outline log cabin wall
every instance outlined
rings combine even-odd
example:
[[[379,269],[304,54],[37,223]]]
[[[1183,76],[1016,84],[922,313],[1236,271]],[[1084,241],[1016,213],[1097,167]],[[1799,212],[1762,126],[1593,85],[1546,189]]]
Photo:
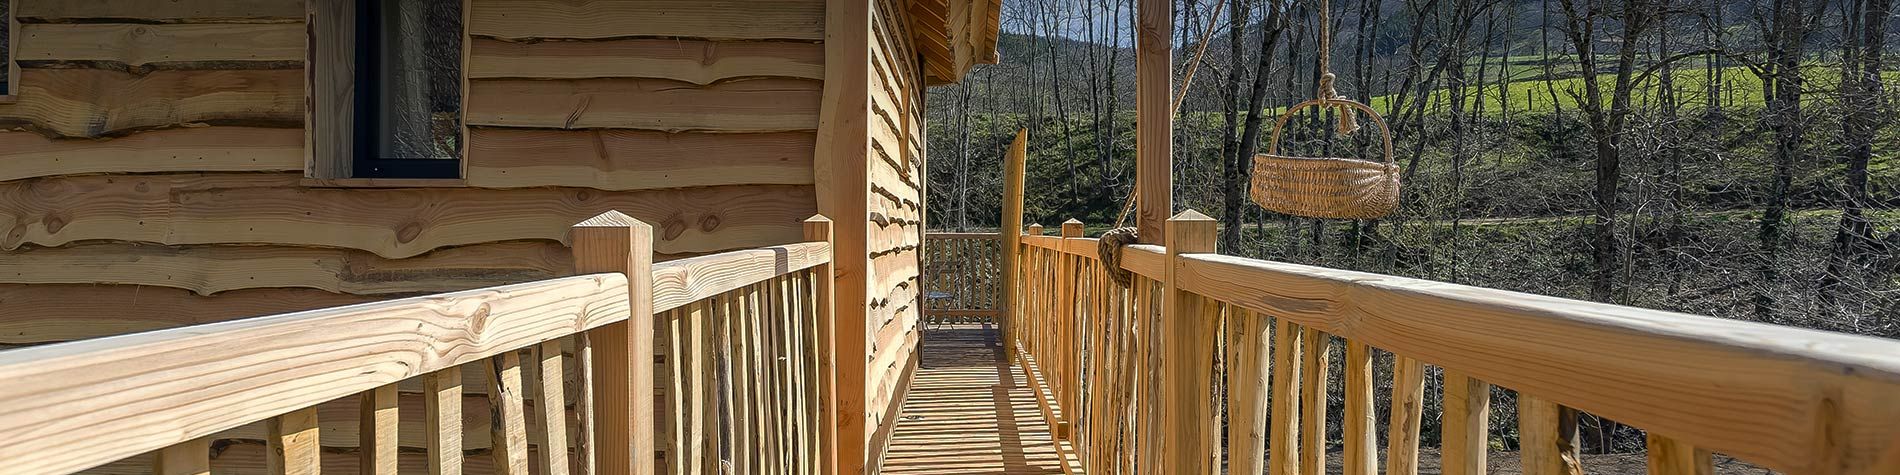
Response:
[[[20,87],[17,102],[0,106],[0,345],[34,344],[553,277],[572,271],[564,240],[568,225],[613,208],[654,224],[657,252],[677,256],[799,241],[801,220],[816,212],[812,166],[823,72],[824,0],[468,0],[468,132],[464,183],[440,187],[322,187],[305,180],[305,7],[299,0],[17,0]],[[890,214],[916,218],[913,206]]]
[[[870,308],[866,325],[870,358],[866,378],[867,424],[872,461],[879,459],[918,362],[921,313],[920,248],[925,220],[922,203],[925,193],[922,168],[925,155],[923,133],[925,80],[905,3],[897,0],[878,0],[872,19],[869,132],[872,157],[868,157],[870,193],[868,197],[870,275],[868,292]]]

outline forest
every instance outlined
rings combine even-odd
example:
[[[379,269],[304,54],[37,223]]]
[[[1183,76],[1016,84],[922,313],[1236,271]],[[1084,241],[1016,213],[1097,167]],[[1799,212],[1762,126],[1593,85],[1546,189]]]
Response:
[[[1221,220],[1220,253],[1389,274],[1728,318],[1900,339],[1900,128],[1893,119],[1900,81],[1890,40],[1900,26],[1893,0],[1331,0],[1265,0],[1179,0],[1175,10],[1174,208],[1198,210]],[[998,223],[1001,159],[1017,129],[1029,130],[1027,221],[1051,225],[1077,217],[1094,233],[1131,223],[1120,218],[1135,183],[1133,5],[1129,0],[1025,0],[1004,2],[1001,63],[976,70],[960,84],[933,89],[928,99],[930,226],[950,230],[994,229]],[[1271,213],[1248,201],[1252,157],[1267,150],[1275,121],[1287,106],[1315,96],[1321,75],[1335,73],[1338,93],[1373,106],[1392,127],[1404,183],[1400,210],[1379,220],[1318,220]],[[1320,115],[1302,114],[1287,124],[1283,148],[1291,152],[1381,160],[1376,131],[1341,135]],[[1600,421],[1585,448],[1607,453],[1626,448],[1613,422]]]

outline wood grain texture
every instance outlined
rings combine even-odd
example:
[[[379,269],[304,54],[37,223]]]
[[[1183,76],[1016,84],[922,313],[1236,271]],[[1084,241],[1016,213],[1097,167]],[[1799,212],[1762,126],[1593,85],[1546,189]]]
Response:
[[[111,139],[50,139],[37,133],[22,131],[0,132],[0,182],[48,176],[104,173],[207,172],[286,172],[303,170],[303,131],[296,129],[241,127],[193,127],[149,131]]]
[[[22,37],[15,59],[30,67],[73,66],[140,72],[158,69],[298,69],[304,66],[306,28],[295,23],[226,25],[184,24],[154,25],[108,24],[25,24],[19,33]]]
[[[116,20],[131,23],[190,23],[195,22],[218,23],[227,22],[250,23],[290,23],[302,21],[304,12],[301,3],[276,0],[169,0],[161,2],[146,0],[89,0],[85,1],[29,0],[20,3],[15,15],[24,20],[36,22],[59,22]]]
[[[12,383],[0,388],[0,400],[17,401],[18,410],[0,414],[0,462],[33,472],[59,472],[83,469],[292,411],[278,420],[300,420],[305,411],[313,429],[316,404],[626,318],[626,279],[618,274],[599,274],[374,304],[279,315],[208,325],[0,352],[0,377]],[[305,423],[280,424],[271,433],[281,435],[300,433]],[[153,370],[150,361],[168,361],[164,370]],[[220,351],[234,347],[251,348],[246,352]],[[308,441],[314,455],[314,428]]]
[[[1488,422],[1490,407],[1489,384],[1471,377],[1458,370],[1446,368],[1443,373],[1444,383],[1442,425],[1442,471],[1447,475],[1483,475],[1486,471],[1489,427]]]
[[[571,229],[576,272],[616,272],[628,276],[627,296],[630,314],[640,317],[594,329],[577,337],[584,349],[579,355],[586,388],[577,390],[585,425],[580,448],[592,457],[584,459],[588,473],[648,475],[656,472],[656,426],[660,426],[657,397],[655,364],[647,363],[657,353],[655,331],[659,318],[653,308],[652,250],[655,230],[649,225],[617,211],[608,211],[579,223]]]
[[[354,160],[349,159],[355,152],[355,85],[357,73],[356,64],[356,2],[349,0],[306,0],[306,25],[308,29],[304,88],[306,100],[304,127],[307,134],[305,152],[307,174],[310,178],[331,180],[356,178],[353,172]]]
[[[1362,343],[1348,340],[1343,370],[1344,376],[1344,402],[1342,421],[1342,474],[1347,475],[1373,475],[1379,471],[1376,414],[1374,407],[1376,385],[1373,380],[1373,366],[1372,349]]]
[[[1879,395],[1900,391],[1900,343],[1884,340],[1372,274],[1224,257],[1195,255],[1185,265],[1182,285],[1190,290],[1346,336],[1583,411],[1668,434],[1684,442],[1785,472],[1875,473],[1900,467],[1900,452],[1891,450],[1900,434],[1900,408]]]
[[[1645,434],[1648,474],[1661,475],[1709,475],[1713,474],[1712,456],[1709,451],[1697,448],[1658,434],[1650,433]]]
[[[484,360],[485,374],[488,380],[487,394],[490,402],[491,423],[490,428],[492,444],[490,454],[499,475],[527,475],[529,471],[529,444],[524,400],[525,392],[523,371],[519,350],[507,350]]]
[[[291,411],[268,420],[268,436],[266,442],[269,449],[266,462],[268,473],[275,475],[318,475],[321,471],[318,419],[315,408],[305,408]]]
[[[0,255],[0,282],[32,284],[126,284],[181,288],[205,296],[238,289],[297,287],[360,295],[438,293],[532,281],[564,275],[573,267],[568,250],[557,242],[525,242],[519,241],[447,248],[407,259],[387,259],[368,252],[334,248],[208,245],[164,246],[111,242],[81,243],[55,248],[28,248]]]
[[[17,103],[0,104],[0,125],[26,126],[45,133],[65,137],[97,137],[140,130],[194,124],[266,125],[276,127],[297,127],[303,122],[304,103],[302,70],[262,70],[156,71],[143,75],[97,69],[23,69],[20,78],[21,87]]]
[[[524,129],[479,127],[471,128],[466,180],[469,186],[496,188],[561,186],[616,190],[633,190],[747,184],[813,184],[812,154],[816,136],[811,132],[745,133],[669,133],[660,131],[601,129],[575,130]]]
[[[1163,432],[1163,468],[1168,473],[1210,473],[1218,456],[1216,423],[1220,417],[1209,403],[1213,398],[1214,345],[1207,344],[1219,337],[1218,303],[1188,292],[1173,284],[1179,280],[1172,276],[1179,265],[1170,265],[1165,285],[1162,347],[1165,354],[1162,381],[1163,389],[1159,403],[1166,426],[1154,428]],[[1177,262],[1187,254],[1213,252],[1215,248],[1217,221],[1190,209],[1167,220],[1167,242],[1169,262]],[[1065,236],[1079,236],[1081,222],[1063,225]]]
[[[767,78],[731,81],[705,86],[663,79],[631,78],[535,80],[519,79],[489,79],[472,81],[467,106],[468,125],[567,129],[572,128],[631,128],[667,131],[763,132],[809,130],[817,129],[821,82],[803,79]]]
[[[1303,331],[1299,325],[1285,319],[1276,319],[1274,323],[1273,360],[1269,448],[1270,458],[1270,473],[1274,475],[1301,475],[1300,422],[1301,367],[1303,348]]]
[[[1258,474],[1264,466],[1268,435],[1267,427],[1268,393],[1272,368],[1273,352],[1268,349],[1272,330],[1267,318],[1243,309],[1228,306],[1226,323],[1228,331],[1226,343],[1227,355],[1225,362],[1227,370],[1227,451],[1229,472],[1239,474]]]
[[[822,40],[825,32],[825,3],[821,0],[656,0],[637,2],[605,0],[475,0],[471,6],[469,33],[474,36],[510,39],[665,37],[737,39],[779,39]]]
[[[1174,2],[1170,0],[1140,0],[1136,15],[1136,73],[1137,121],[1136,140],[1137,152],[1136,209],[1134,219],[1140,243],[1155,244],[1164,242],[1164,221],[1173,214],[1172,186],[1173,112],[1171,107],[1173,54],[1172,41]]]
[[[870,0],[826,1],[823,18],[826,69],[822,95],[817,144],[814,154],[814,172],[820,212],[835,218],[833,254],[841,257],[833,261],[834,346],[835,369],[833,411],[839,421],[833,429],[835,473],[846,475],[866,474],[871,451],[866,441],[872,436],[865,423],[868,415],[865,361],[870,357],[867,346],[868,280],[867,240],[870,138],[869,128],[871,72],[868,47],[874,8]]]
[[[210,475],[211,471],[210,457],[211,440],[202,438],[173,445],[157,451],[152,468],[154,475]]]
[[[1518,393],[1518,404],[1520,448],[1523,472],[1528,475],[1581,475],[1580,445],[1575,442],[1578,430],[1576,412],[1534,395]]]
[[[1424,402],[1424,385],[1425,369],[1422,362],[1401,355],[1395,357],[1392,395],[1389,413],[1387,467],[1385,473],[1395,475],[1414,475],[1418,472],[1419,456],[1419,446],[1422,439],[1421,427]]]
[[[473,42],[468,74],[471,79],[522,78],[570,79],[619,77],[667,79],[701,85],[736,79],[762,77],[784,77],[823,80],[823,47],[820,43],[787,41],[716,41],[692,39],[657,39],[637,38],[600,41],[559,41],[513,42],[479,38]]]
[[[398,436],[399,424],[397,388],[395,384],[389,384],[366,391],[359,395],[359,451],[362,461],[363,472],[381,475],[395,475],[397,470]]]
[[[473,189],[313,189],[296,187],[301,178],[294,174],[194,174],[182,175],[98,176],[48,178],[0,183],[0,248],[11,250],[26,244],[57,246],[80,240],[108,239],[172,245],[246,243],[336,247],[365,250],[390,259],[410,257],[443,247],[511,240],[565,240],[567,226],[605,210],[620,210],[656,224],[657,251],[668,254],[712,251],[797,241],[799,217],[813,213],[811,188],[800,186],[733,186],[614,193],[588,189],[542,188],[501,191]]]
[[[425,449],[428,455],[428,472],[432,475],[460,475],[463,463],[463,391],[461,366],[452,366],[423,375],[425,406]]]
[[[179,289],[130,285],[42,285],[0,284],[0,344],[16,345],[46,343],[107,336],[229,320],[247,317],[346,305],[379,300],[375,297],[345,295],[310,289],[271,289],[231,291],[207,298]]]
[[[827,263],[832,255],[829,245],[822,243],[804,242],[792,244],[734,251],[711,255],[675,260],[653,265],[653,303],[655,312],[663,312],[781,275]]]

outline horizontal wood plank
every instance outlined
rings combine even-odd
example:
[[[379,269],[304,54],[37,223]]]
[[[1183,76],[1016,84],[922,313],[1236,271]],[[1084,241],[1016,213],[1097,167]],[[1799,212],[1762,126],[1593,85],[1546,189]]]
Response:
[[[236,22],[243,23],[303,22],[305,10],[302,2],[278,0],[91,0],[78,1],[58,0],[28,0],[19,2],[15,14],[22,22],[99,22],[110,20],[138,23]]]
[[[470,186],[500,188],[559,186],[582,187],[610,190],[634,190],[746,184],[813,184],[812,167],[816,138],[813,132],[787,132],[748,134],[671,133],[658,131],[602,129],[572,130],[522,129],[479,127],[471,129],[466,181]]]
[[[822,0],[651,0],[636,2],[609,0],[473,0],[468,29],[470,35],[507,39],[546,39],[559,38],[592,39],[634,37],[662,37],[740,39],[776,39],[823,40],[825,4]]]
[[[1891,394],[1900,393],[1900,345],[1889,340],[1635,308],[1391,276],[1197,253],[1184,257],[1178,285],[1185,290],[1269,314],[1442,367],[1456,368],[1473,377],[1604,417],[1636,424],[1687,443],[1789,473],[1889,473],[1900,465],[1893,443],[1900,435],[1900,407],[1892,404]]]
[[[64,137],[100,137],[146,129],[198,124],[300,127],[305,103],[302,70],[156,71],[142,75],[102,69],[22,69],[20,77],[20,92],[15,103],[0,105],[0,125],[28,126],[46,133]]]
[[[829,262],[832,253],[828,243],[807,242],[753,249],[746,249],[653,264],[654,312],[660,313],[778,276]]]
[[[148,131],[111,139],[49,139],[37,133],[22,131],[0,132],[0,181],[49,176],[106,173],[146,173],[208,171],[275,172],[301,171],[304,165],[302,154],[304,138],[303,130],[247,127],[194,127]]]
[[[282,69],[301,68],[305,58],[306,31],[302,24],[179,24],[163,25],[82,23],[78,24],[22,24],[15,58],[28,68],[58,65],[85,66],[122,70],[180,69]]]
[[[31,284],[131,284],[178,288],[205,295],[240,289],[296,287],[362,295],[439,293],[546,279],[569,273],[573,266],[570,250],[552,241],[528,242],[519,241],[446,248],[408,259],[387,259],[368,252],[335,248],[267,246],[159,246],[112,242],[94,242],[54,248],[31,248],[0,254],[0,282]]]
[[[10,401],[11,410],[0,414],[0,464],[27,472],[64,472],[84,469],[406,379],[627,318],[627,281],[620,274],[599,274],[334,309],[319,310],[0,352],[0,400]]]
[[[212,296],[201,296],[182,289],[128,285],[84,285],[52,284],[46,285],[0,284],[0,344],[12,345],[47,343],[115,335],[319,308],[340,306],[380,300],[376,297],[347,295],[312,289],[267,289],[231,291]]]
[[[81,240],[120,240],[172,245],[201,244],[264,244],[335,247],[365,250],[387,258],[406,258],[444,247],[514,240],[564,241],[568,226],[608,210],[618,210],[655,225],[657,252],[672,254],[708,252],[798,241],[802,233],[799,220],[816,212],[812,187],[783,185],[711,187],[623,192],[570,188],[538,188],[507,190],[436,188],[353,189],[297,187],[301,174],[189,174],[181,175],[93,176],[46,178],[0,183],[0,248],[11,250],[27,244],[58,246]]]
[[[706,86],[662,79],[626,78],[622,79],[571,79],[551,80],[495,79],[471,81],[467,116],[470,125],[567,129],[578,128],[625,128],[670,131],[766,132],[816,130],[823,82],[799,79],[773,78],[732,81]]]
[[[630,39],[599,41],[565,41],[513,42],[477,38],[472,44],[468,76],[473,79],[521,78],[579,79],[586,78],[635,77],[666,79],[704,85],[731,79],[766,77],[785,77],[822,80],[824,63],[823,48],[820,43],[780,41],[716,41],[689,39]]]

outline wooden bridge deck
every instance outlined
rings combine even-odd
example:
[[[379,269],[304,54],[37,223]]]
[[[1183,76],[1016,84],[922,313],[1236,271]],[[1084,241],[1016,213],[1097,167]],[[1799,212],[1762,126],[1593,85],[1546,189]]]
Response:
[[[1020,368],[1008,364],[1002,356],[995,327],[989,325],[959,325],[923,331],[924,348],[920,367],[893,434],[883,467],[884,474],[1062,474],[1049,430],[1038,409],[1036,400]]]

